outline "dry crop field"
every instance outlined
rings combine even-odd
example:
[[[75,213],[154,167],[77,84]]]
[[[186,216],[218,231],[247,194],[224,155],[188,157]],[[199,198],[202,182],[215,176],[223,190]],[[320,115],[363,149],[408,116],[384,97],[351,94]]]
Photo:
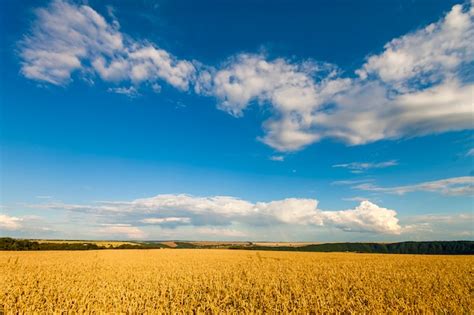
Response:
[[[132,250],[0,252],[0,304],[6,313],[60,313],[64,311],[75,313],[91,312],[124,313],[188,313],[194,311],[201,313],[282,313],[360,312],[367,313],[396,312],[418,312],[469,313],[473,311],[474,275],[474,256],[441,256],[374,254],[331,253],[272,252],[190,249],[164,249],[160,250]]]

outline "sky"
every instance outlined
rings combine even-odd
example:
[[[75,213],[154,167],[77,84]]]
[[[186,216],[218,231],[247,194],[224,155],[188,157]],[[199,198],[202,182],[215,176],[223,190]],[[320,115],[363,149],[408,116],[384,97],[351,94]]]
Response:
[[[329,242],[346,241],[474,240],[474,2],[445,0],[353,1],[123,1],[7,0],[0,3],[0,235],[23,238],[150,240],[236,240]]]

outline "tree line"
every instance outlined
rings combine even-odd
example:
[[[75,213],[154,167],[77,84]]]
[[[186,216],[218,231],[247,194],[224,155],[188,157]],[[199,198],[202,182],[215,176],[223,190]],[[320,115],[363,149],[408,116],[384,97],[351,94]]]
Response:
[[[409,242],[387,243],[335,243],[315,244],[297,247],[291,246],[280,246],[276,247],[270,246],[254,246],[246,247],[232,246],[233,249],[267,250],[288,251],[319,252],[347,252],[370,253],[412,254],[474,254],[474,241],[437,241],[415,242]]]
[[[60,243],[52,242],[42,242],[20,239],[15,239],[6,237],[4,238],[0,238],[0,250],[15,250],[19,251],[30,250],[91,250],[112,249],[105,246],[96,245],[98,244],[91,242],[76,242],[70,243],[64,242]],[[135,244],[122,244],[118,246],[111,248],[114,249],[152,249],[168,247],[167,245],[156,243],[137,243]]]
[[[425,242],[409,242],[387,243],[334,243],[314,244],[302,246],[266,246],[256,245],[250,242],[246,244],[238,245],[233,244],[225,245],[199,245],[198,243],[184,242],[175,242],[176,246],[174,249],[197,248],[197,249],[224,248],[238,250],[260,250],[283,251],[322,252],[346,252],[369,253],[414,254],[465,254],[469,255],[474,254],[474,241],[427,241]],[[114,249],[147,249],[170,248],[169,246],[158,242],[137,242],[134,244],[123,244],[112,248],[101,246],[91,242],[58,243],[48,242],[40,242],[28,240],[8,238],[0,238],[0,250],[16,250],[20,251],[27,250],[91,250]]]

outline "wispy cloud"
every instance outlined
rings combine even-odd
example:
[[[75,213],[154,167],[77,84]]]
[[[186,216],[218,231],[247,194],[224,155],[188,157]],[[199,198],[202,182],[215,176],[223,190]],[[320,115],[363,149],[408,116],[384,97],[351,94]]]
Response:
[[[357,196],[353,197],[342,198],[344,199],[342,200],[349,201],[355,201],[360,202],[364,201],[369,200],[369,198]]]
[[[125,95],[131,98],[134,98],[140,95],[138,91],[135,87],[131,86],[129,87],[122,87],[108,88],[108,90],[106,91],[110,92]]]
[[[389,187],[381,187],[371,183],[364,183],[354,186],[353,188],[361,190],[401,195],[412,192],[421,191],[440,193],[446,195],[454,196],[467,195],[474,195],[474,176],[466,176],[464,177],[457,177],[425,182],[409,185]]]
[[[470,222],[474,222],[474,213],[459,213],[455,214],[429,214],[417,215],[410,218],[412,222],[434,223],[451,223]]]
[[[474,84],[464,80],[460,70],[472,69],[474,57],[474,11],[471,4],[456,5],[439,21],[388,42],[381,53],[369,56],[366,61],[354,74],[345,76],[337,66],[312,60],[297,62],[283,58],[269,59],[266,55],[243,53],[229,58],[222,67],[207,66],[199,62],[180,59],[167,51],[147,41],[136,40],[120,31],[120,23],[112,16],[109,22],[89,6],[55,0],[49,6],[36,10],[36,20],[19,45],[23,76],[33,80],[56,85],[66,85],[73,79],[73,73],[88,80],[99,78],[111,84],[123,84],[155,86],[163,81],[180,90],[193,90],[196,94],[214,97],[218,103],[217,107],[236,117],[242,116],[247,108],[254,103],[271,106],[272,116],[262,124],[265,134],[260,140],[278,151],[294,151],[326,138],[338,139],[350,145],[360,145],[384,139],[394,139],[472,128],[472,95]],[[324,109],[328,104],[336,105],[330,111]]]
[[[402,233],[408,235],[413,235],[423,239],[432,239],[436,235],[444,235],[444,238],[448,237],[454,239],[463,239],[473,237],[474,233],[472,230],[472,225],[474,221],[474,213],[446,213],[444,214],[429,214],[417,215],[409,217],[404,220],[405,224],[402,228]]]
[[[285,157],[280,155],[274,155],[276,156],[272,156],[271,155],[270,160],[274,161],[283,162],[285,159]]]
[[[141,220],[142,223],[151,224],[190,224],[191,222],[191,218],[185,217],[163,217],[159,218],[151,217],[152,218],[148,218]]]
[[[353,173],[362,173],[370,169],[376,169],[385,168],[398,165],[398,162],[395,160],[392,160],[388,161],[375,163],[365,162],[355,162],[340,164],[336,164],[332,166],[335,168],[344,168],[348,169]]]
[[[372,178],[361,178],[363,179],[340,180],[331,182],[331,185],[353,185],[357,184],[366,183],[374,181],[374,179]]]
[[[466,156],[474,156],[474,148],[471,148],[466,154]]]

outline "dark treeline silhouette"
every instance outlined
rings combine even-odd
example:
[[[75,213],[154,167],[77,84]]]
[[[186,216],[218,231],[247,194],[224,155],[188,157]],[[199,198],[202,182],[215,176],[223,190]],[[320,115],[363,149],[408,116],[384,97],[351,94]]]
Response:
[[[412,254],[474,254],[474,241],[428,241],[426,242],[415,242],[383,243],[335,243],[315,244],[297,247],[289,246],[280,246],[276,247],[272,246],[255,246],[255,245],[246,247],[232,246],[231,249],[263,250],[286,251],[319,252],[347,252],[370,253]]]
[[[83,250],[100,249],[100,247],[93,243],[40,243],[36,241],[23,240],[19,240],[10,238],[0,238],[0,250]]]
[[[65,242],[61,243],[51,242],[41,242],[27,240],[23,240],[10,238],[0,238],[0,250],[88,250],[111,249],[110,247],[100,246],[92,242],[79,242],[69,243]],[[113,249],[153,249],[169,247],[165,245],[157,243],[138,243],[134,244],[121,244]]]
[[[260,250],[283,251],[314,252],[346,252],[371,253],[412,254],[467,254],[469,255],[474,254],[474,241],[439,241],[417,242],[384,243],[336,243],[314,244],[302,246],[264,246],[256,245],[250,242],[242,245],[230,244],[207,245],[182,241],[180,242],[175,242],[176,246],[174,249],[188,249],[192,248],[201,249],[213,249],[224,248],[238,250]],[[0,250],[91,250],[114,249],[148,249],[171,248],[159,242],[137,242],[133,244],[122,244],[119,246],[111,248],[98,245],[92,242],[56,243],[41,242],[8,238],[0,238]]]

